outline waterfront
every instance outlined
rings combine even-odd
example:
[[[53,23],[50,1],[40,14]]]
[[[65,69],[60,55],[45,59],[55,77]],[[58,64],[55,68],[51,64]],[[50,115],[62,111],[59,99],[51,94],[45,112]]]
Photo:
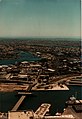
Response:
[[[18,110],[24,110],[33,109],[34,112],[42,103],[50,103],[52,105],[50,109],[50,114],[53,115],[58,111],[61,112],[59,111],[63,111],[63,108],[64,110],[66,100],[68,100],[68,99],[71,95],[75,95],[77,91],[77,99],[82,99],[81,90],[82,92],[82,87],[76,86],[70,86],[70,90],[68,91],[35,91],[31,92],[34,94],[31,96],[30,95],[26,97],[26,98],[19,108]],[[17,96],[16,93],[17,92],[8,92],[6,93],[0,93],[0,111],[2,112],[6,112],[12,109],[13,107],[16,103],[20,97],[21,96]]]
[[[6,59],[0,60],[0,65],[4,65],[15,64],[15,62],[29,61],[37,61],[41,59],[39,58],[36,56],[35,56],[29,52],[20,51],[19,54],[19,58],[15,59]]]
[[[77,99],[82,99],[82,97],[81,93],[82,87],[80,86],[70,86],[70,90],[62,91],[62,90],[60,91],[56,91],[52,90],[48,91],[44,90],[45,91],[32,91],[33,95],[32,96],[28,95],[25,99],[23,103],[20,105],[19,110],[24,110],[33,109],[34,112],[42,103],[50,103],[51,105],[50,111],[51,115],[54,115],[58,110],[59,112],[63,111],[63,108],[64,110],[66,100],[68,100],[68,99],[71,95],[75,95],[77,91]],[[20,96],[15,95],[18,93],[14,92],[5,92],[7,93],[3,92],[3,94],[1,91],[0,96],[0,111],[3,112],[7,112],[13,108],[13,107],[16,103],[20,97]],[[28,60],[29,61],[35,61],[39,60],[39,58],[34,56],[31,53],[27,52],[22,52],[24,51],[20,52],[20,58],[18,59],[10,60],[12,59],[5,60],[7,59],[1,60],[0,59],[0,64],[6,64],[4,65],[13,64],[17,61],[19,62]]]
[[[15,49],[19,49],[19,53],[18,54],[17,59],[11,57],[11,55],[12,53],[8,55],[6,51],[7,49],[3,52],[5,55],[5,51],[7,57],[2,60],[0,60],[1,70],[1,78],[0,76],[1,80],[3,76],[5,86],[7,82],[17,83],[17,81],[24,83],[24,81],[26,81],[28,85],[30,81],[30,83],[37,83],[39,88],[44,85],[45,90],[39,91],[38,90],[32,91],[31,89],[31,91],[33,95],[27,95],[24,101],[20,106],[18,109],[19,110],[28,110],[30,109],[34,111],[35,112],[39,106],[43,103],[47,103],[51,104],[50,113],[50,115],[55,115],[56,112],[62,112],[65,107],[65,103],[69,98],[69,97],[73,95],[77,97],[77,99],[82,99],[81,93],[82,87],[80,86],[69,86],[70,89],[68,90],[47,90],[51,84],[55,84],[60,83],[60,84],[65,83],[62,79],[66,77],[66,80],[68,80],[71,74],[72,78],[74,75],[76,76],[80,75],[80,59],[79,55],[80,51],[79,48],[79,44],[77,49],[74,47],[71,48],[70,42],[69,44],[69,48],[63,48],[59,47],[60,42],[57,46],[52,47],[53,45],[46,46],[40,45],[42,46],[36,45],[27,45],[25,40],[24,44],[24,49],[21,43],[17,43],[21,45],[14,46],[16,47],[12,50],[15,51]],[[7,112],[11,110],[19,99],[20,97],[21,96],[17,96],[17,92],[0,92],[0,112]],[[41,58],[44,59],[39,62],[36,62],[41,59]],[[11,52],[10,48],[10,44],[9,47],[9,53]],[[31,62],[29,61],[36,61],[35,63]],[[73,46],[76,46],[74,41]],[[14,62],[21,62],[17,64]],[[7,67],[3,66],[5,65],[9,65]],[[15,55],[15,52],[13,52],[13,55]],[[40,58],[36,57],[39,56]],[[25,46],[26,43],[27,46]],[[26,78],[24,77],[25,75],[26,77]],[[11,45],[12,47],[12,42]],[[9,59],[7,58],[10,57]],[[25,62],[28,61],[30,62]]]
[[[0,0],[0,59],[0,119],[61,119],[81,119],[82,115],[82,97],[81,93],[82,89],[82,75],[81,73],[82,69],[81,65],[82,65],[81,53],[80,20],[80,6],[81,0],[71,0],[32,0]]]

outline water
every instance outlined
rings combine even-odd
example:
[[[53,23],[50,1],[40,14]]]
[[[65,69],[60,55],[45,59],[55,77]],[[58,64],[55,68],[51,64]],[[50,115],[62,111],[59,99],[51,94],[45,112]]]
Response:
[[[34,94],[31,96],[27,96],[22,104],[20,105],[19,110],[24,110],[33,109],[33,111],[37,111],[35,110],[43,103],[50,103],[52,105],[50,109],[51,116],[52,115],[53,115],[58,111],[56,110],[61,111],[64,109],[65,105],[65,101],[69,99],[68,98],[72,95],[75,95],[76,91],[77,93],[77,99],[82,99],[81,90],[82,92],[82,87],[78,86],[70,86],[70,90],[68,91],[35,91],[31,92]],[[0,111],[3,112],[7,112],[13,108],[13,107],[16,103],[20,97],[16,95],[16,92],[12,92],[2,93],[1,91],[0,96]],[[32,54],[25,52],[20,52],[20,58],[16,60],[0,60],[0,64],[13,64],[17,61],[26,61],[24,60],[31,61],[36,61],[40,59],[36,57],[35,58]]]
[[[15,62],[29,61],[37,61],[41,59],[37,57],[28,52],[26,52],[20,51],[19,55],[20,57],[16,59],[6,59],[0,60],[0,65],[6,65],[11,64],[15,64]]]
[[[68,99],[71,95],[75,95],[75,92],[77,92],[77,99],[82,99],[81,90],[82,92],[82,87],[78,86],[70,86],[70,90],[68,91],[32,91],[33,95],[32,96],[28,95],[25,99],[23,103],[20,105],[19,110],[24,110],[33,109],[31,110],[36,111],[37,108],[43,103],[49,103],[51,104],[50,113],[52,115],[54,115],[57,111],[57,110],[61,112],[64,109],[66,100],[68,100]],[[12,109],[13,107],[16,103],[20,97],[16,95],[16,92],[9,92],[7,93],[0,93],[0,111],[5,112],[6,112]]]
[[[33,92],[34,96],[35,97],[27,97],[23,103],[21,105],[19,109],[33,109],[35,112],[37,108],[43,103],[50,103],[51,104],[51,108],[50,111],[51,115],[54,115],[57,111],[57,110],[61,112],[62,110],[63,112],[63,108],[64,110],[66,99],[67,101],[70,96],[75,94],[76,91],[77,93],[77,99],[82,99],[81,91],[82,89],[81,87],[75,87],[77,86],[73,87],[71,86],[69,91],[41,91],[37,92],[39,91]]]

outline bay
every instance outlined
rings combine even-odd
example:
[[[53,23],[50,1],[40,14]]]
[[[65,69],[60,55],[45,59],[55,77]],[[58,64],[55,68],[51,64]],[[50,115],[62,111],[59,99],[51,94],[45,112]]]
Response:
[[[35,56],[29,52],[20,51],[19,56],[19,58],[15,59],[6,59],[0,60],[0,65],[4,65],[15,64],[15,62],[29,61],[37,61],[41,59],[39,58],[36,56]]]
[[[49,103],[51,104],[50,113],[52,115],[54,115],[57,111],[62,112],[65,107],[65,103],[68,99],[71,96],[76,94],[77,91],[77,99],[82,99],[82,94],[81,96],[82,88],[82,87],[78,86],[70,86],[69,88],[71,89],[68,91],[32,91],[33,96],[32,94],[32,96],[27,96],[24,101],[20,106],[18,110],[26,110],[33,109],[31,110],[36,111],[39,106],[43,103]],[[7,112],[11,110],[16,103],[20,97],[16,95],[18,94],[15,92],[4,92],[6,93],[0,92],[0,112]],[[20,58],[16,59],[0,60],[0,65],[5,64],[3,65],[14,64],[17,60],[17,62],[28,61],[37,61],[41,59],[39,58],[34,56],[30,53],[29,52],[25,52],[21,51],[20,54]]]
[[[69,88],[71,89],[67,91],[60,91],[62,90],[58,91],[32,91],[33,96],[32,94],[32,96],[28,95],[25,99],[24,101],[20,106],[18,110],[27,110],[32,109],[30,110],[36,111],[39,106],[43,103],[49,103],[51,104],[50,113],[51,115],[55,115],[55,114],[57,111],[62,112],[65,107],[65,103],[68,99],[69,97],[73,95],[75,96],[75,95],[77,91],[77,95],[76,98],[78,99],[82,99],[82,94],[81,96],[82,88],[82,87],[78,86],[70,86]],[[2,112],[6,112],[12,109],[13,107],[16,103],[20,97],[19,95],[18,97],[16,92],[7,92],[5,93],[0,93],[0,111]]]

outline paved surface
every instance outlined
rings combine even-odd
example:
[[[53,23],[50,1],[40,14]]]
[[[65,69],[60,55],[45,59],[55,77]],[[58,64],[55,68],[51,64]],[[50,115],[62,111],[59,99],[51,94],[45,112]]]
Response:
[[[36,111],[35,114],[40,116],[44,116],[46,113],[47,112],[48,112],[51,105],[46,103],[42,104]]]
[[[11,111],[16,111],[19,107],[21,103],[22,103],[26,96],[27,95],[25,95],[21,96],[21,97],[16,104]]]
[[[31,111],[21,111],[17,112],[9,112],[8,115],[8,119],[31,119],[29,118],[33,116],[33,112]]]

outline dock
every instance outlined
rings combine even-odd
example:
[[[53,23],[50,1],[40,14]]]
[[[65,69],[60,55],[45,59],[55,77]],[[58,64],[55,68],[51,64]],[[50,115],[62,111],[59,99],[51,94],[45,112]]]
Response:
[[[29,92],[35,84],[33,84],[29,85],[29,86],[25,92],[19,92],[17,93],[22,95],[20,98],[11,111],[17,111],[17,110],[26,97],[27,94],[33,94]]]
[[[72,80],[68,82],[70,83],[73,84],[71,83],[76,84],[81,84],[82,86],[82,81],[78,81]]]
[[[16,111],[19,107],[21,103],[22,103],[26,96],[27,95],[25,95],[21,96],[21,97],[15,105],[11,111]]]
[[[67,115],[55,116],[45,116],[44,119],[76,119],[73,115],[69,114],[71,115]]]
[[[18,95],[31,95],[33,93],[29,92],[18,92]]]
[[[49,113],[49,109],[51,105],[51,104],[44,103],[36,110],[35,114],[40,116],[44,116],[48,111]]]
[[[67,80],[66,85],[73,85],[78,86],[82,86],[82,80],[80,79],[72,79],[68,81]]]

